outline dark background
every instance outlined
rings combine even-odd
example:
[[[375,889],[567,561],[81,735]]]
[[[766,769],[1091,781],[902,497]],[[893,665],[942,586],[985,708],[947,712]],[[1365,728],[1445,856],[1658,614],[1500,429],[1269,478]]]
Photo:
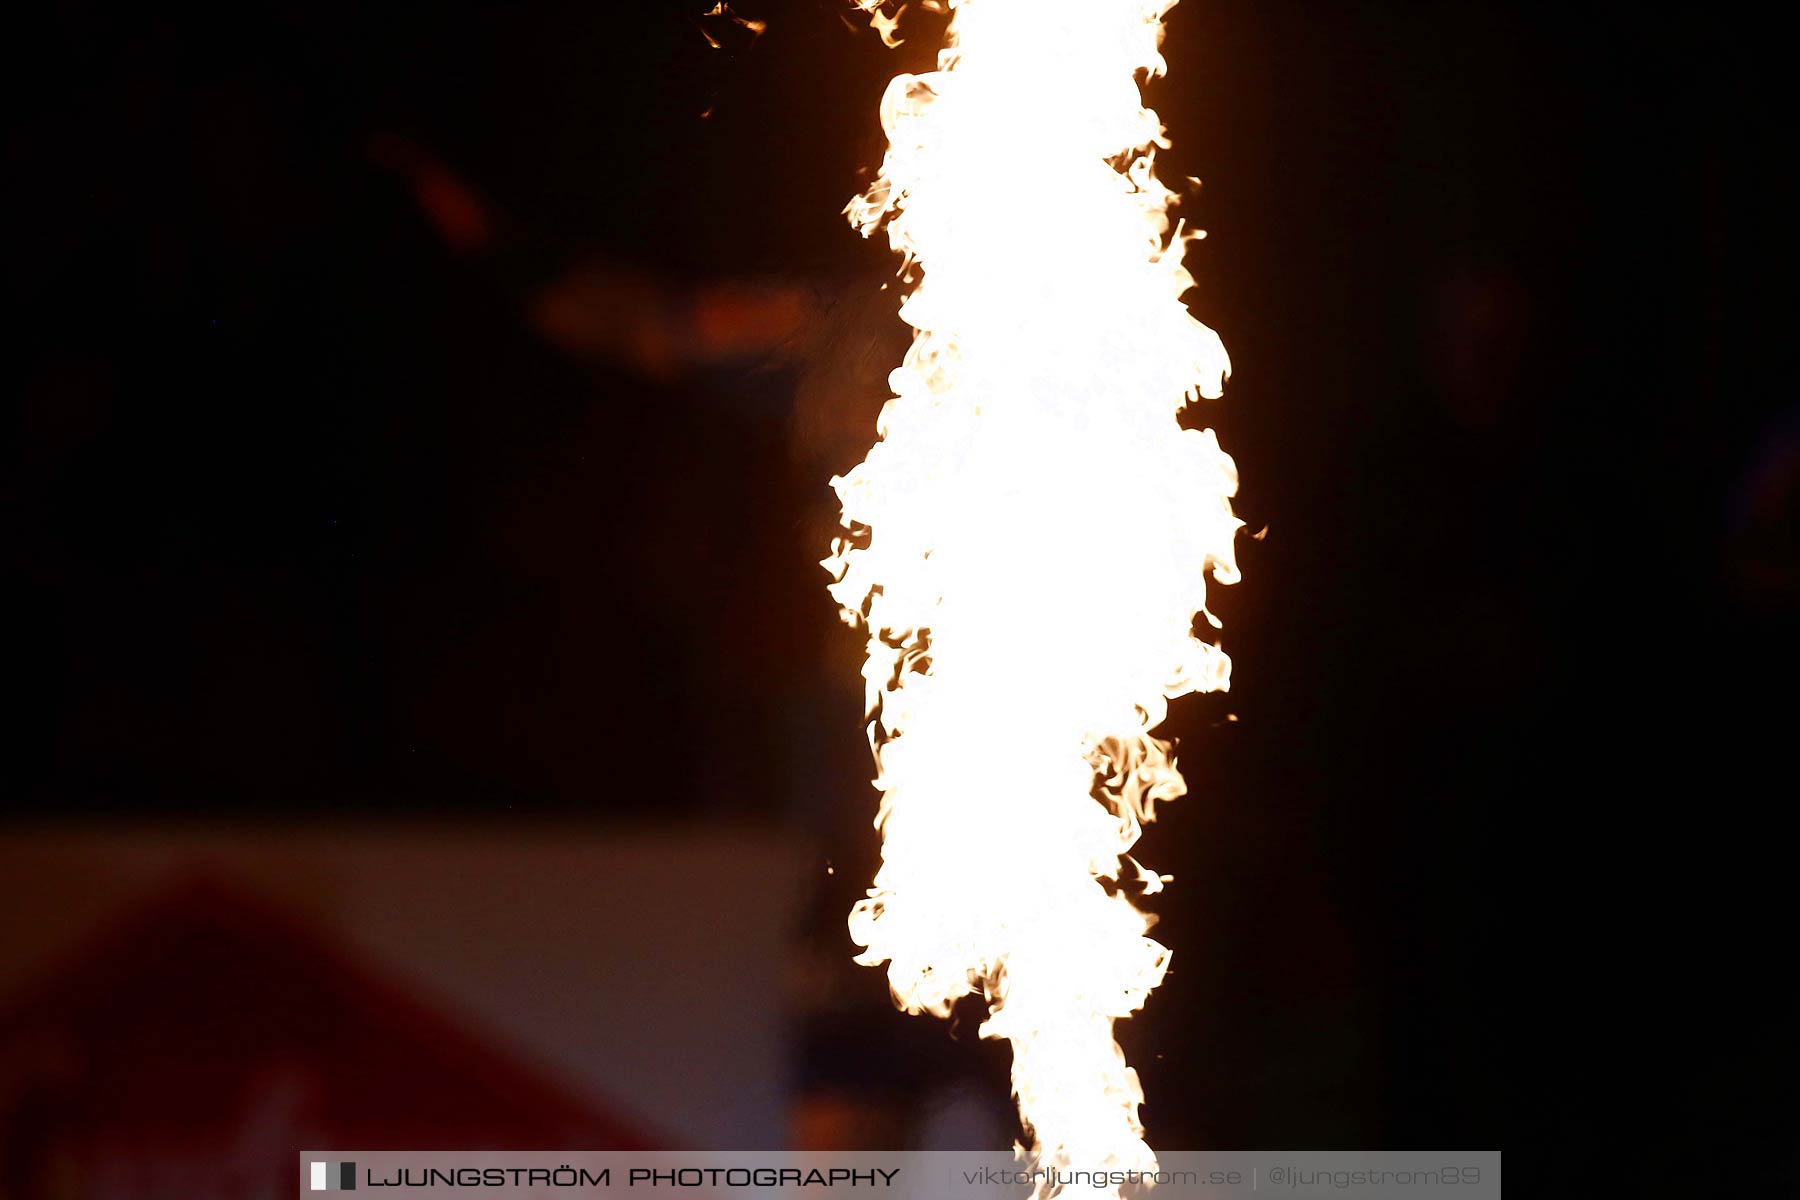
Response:
[[[15,706],[4,786],[18,823],[315,821],[629,822],[746,820],[790,830],[832,863],[802,937],[853,975],[840,919],[875,863],[852,635],[836,624],[818,567],[833,516],[826,479],[860,457],[904,337],[879,286],[891,264],[838,216],[881,151],[874,110],[888,75],[929,59],[929,20],[897,52],[846,26],[836,0],[744,0],[760,40],[685,3],[264,7],[166,14],[48,5],[13,31],[23,87],[8,112],[12,432],[5,486]],[[1194,791],[1146,834],[1144,858],[1177,879],[1160,906],[1177,969],[1123,1036],[1144,1077],[1157,1145],[1426,1147],[1581,1139],[1619,1079],[1653,1081],[1658,1141],[1723,1138],[1792,1156],[1793,991],[1781,978],[1793,734],[1800,422],[1793,384],[1792,141],[1767,21],[1727,7],[1186,1],[1170,17],[1170,77],[1149,90],[1175,141],[1161,173],[1206,181],[1185,211],[1212,235],[1193,256],[1195,313],[1221,331],[1236,368],[1226,399],[1202,412],[1241,467],[1244,583],[1218,596],[1234,691],[1178,703],[1172,722]],[[873,971],[839,1010],[809,1017],[797,1068],[803,1083],[905,1095],[917,1072],[973,1056],[1000,1089],[1005,1061],[887,1010]],[[618,330],[640,306],[686,314],[727,286],[805,315],[730,351],[648,351]]]

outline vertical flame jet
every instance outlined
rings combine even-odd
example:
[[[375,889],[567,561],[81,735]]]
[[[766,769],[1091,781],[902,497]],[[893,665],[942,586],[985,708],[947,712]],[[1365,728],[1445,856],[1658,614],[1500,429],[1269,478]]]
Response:
[[[1137,1112],[1143,1093],[1112,1033],[1161,980],[1170,957],[1131,898],[1164,882],[1128,856],[1156,805],[1186,791],[1167,744],[1153,735],[1174,696],[1228,687],[1228,657],[1194,632],[1208,581],[1234,582],[1236,469],[1210,430],[1183,429],[1177,415],[1192,400],[1219,397],[1229,363],[1218,337],[1185,308],[1187,233],[1168,216],[1174,195],[1153,172],[1164,129],[1138,88],[1166,67],[1158,49],[1170,0],[950,0],[951,21],[935,72],[893,78],[880,109],[889,144],[880,178],[846,210],[864,236],[884,230],[912,286],[900,314],[915,330],[865,461],[834,481],[844,527],[825,563],[845,619],[868,629],[867,685],[884,866],[848,921],[865,965],[886,964],[894,999],[908,1011],[947,1015],[959,997],[979,991],[990,1007],[982,1035],[1008,1039],[1026,1147],[1043,1167],[1154,1169]]]

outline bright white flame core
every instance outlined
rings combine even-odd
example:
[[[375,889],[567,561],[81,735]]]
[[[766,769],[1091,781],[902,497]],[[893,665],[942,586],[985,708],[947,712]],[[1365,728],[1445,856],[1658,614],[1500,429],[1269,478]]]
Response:
[[[1142,103],[1137,79],[1161,73],[1161,19],[1174,0],[952,0],[953,21],[935,73],[894,78],[881,105],[890,144],[879,180],[846,210],[865,237],[882,227],[918,282],[900,312],[916,331],[866,461],[834,481],[847,533],[833,544],[831,595],[870,631],[866,669],[885,863],[849,922],[864,964],[886,963],[895,999],[909,1011],[946,1015],[957,998],[979,989],[991,1006],[982,1034],[1011,1040],[1019,1111],[1043,1161],[1084,1168],[1153,1166],[1137,1115],[1142,1092],[1113,1037],[1113,1022],[1140,1008],[1169,961],[1127,893],[1161,886],[1127,856],[1155,805],[1186,790],[1163,742],[1151,736],[1172,697],[1228,686],[1229,659],[1191,631],[1208,579],[1235,581],[1235,468],[1210,431],[1182,430],[1176,414],[1193,397],[1218,397],[1229,363],[1217,336],[1186,311],[1185,236],[1166,215],[1173,197],[1152,172],[1162,125]]]

